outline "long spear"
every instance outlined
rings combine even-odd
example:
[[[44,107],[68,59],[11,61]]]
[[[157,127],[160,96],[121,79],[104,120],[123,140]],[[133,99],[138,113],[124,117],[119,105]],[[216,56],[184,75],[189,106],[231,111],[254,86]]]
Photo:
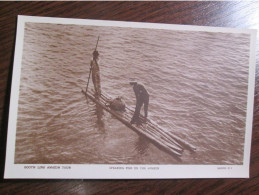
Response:
[[[86,88],[86,93],[87,93],[89,82],[91,76],[92,68],[92,62],[91,62],[89,75],[88,78],[88,80]],[[98,44],[99,40],[99,35],[98,38],[94,52],[95,50],[96,52]]]

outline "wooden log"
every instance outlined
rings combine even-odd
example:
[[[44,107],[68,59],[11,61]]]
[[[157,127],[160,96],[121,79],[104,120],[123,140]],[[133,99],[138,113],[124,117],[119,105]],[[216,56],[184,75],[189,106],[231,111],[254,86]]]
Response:
[[[156,131],[159,130],[161,134],[165,135],[165,137],[176,145],[182,148],[185,148],[192,152],[195,152],[196,148],[190,144],[184,141],[183,141],[178,137],[167,131],[165,131],[157,124],[149,119],[147,119],[151,128],[155,129]],[[102,96],[102,97],[106,99],[106,101],[110,100],[111,99],[108,94],[103,93]],[[130,112],[132,114],[135,112],[126,106],[126,111]],[[143,124],[144,122],[144,117],[141,115],[140,114],[140,119]]]
[[[167,135],[166,135],[164,131],[162,131],[159,129],[153,129],[153,127],[148,128],[142,128],[143,126],[144,125],[142,125],[137,128],[141,128],[143,129],[141,130],[144,130],[148,132],[153,136],[155,137],[162,142],[168,143],[169,147],[175,148],[177,151],[182,152],[183,150],[183,146],[182,146],[177,142],[173,139]],[[103,93],[101,96],[105,101],[108,101],[112,99],[107,95]],[[125,113],[126,115],[128,114],[127,110],[128,111],[132,113],[134,112],[130,109],[126,107],[126,112]],[[150,125],[149,123],[148,125]]]
[[[184,141],[180,138],[167,131],[165,131],[158,125],[154,122],[149,119],[147,119],[150,123],[149,122],[150,127],[156,130],[157,132],[159,129],[160,133],[161,133],[165,135],[167,137],[171,138],[170,140],[175,143],[175,144],[192,152],[195,152],[196,148],[192,145],[191,144]],[[127,111],[131,112],[133,115],[134,111],[130,110],[132,109],[126,107]],[[141,114],[140,116],[140,120],[144,123],[144,118]]]
[[[182,153],[182,149],[179,147],[173,145],[169,143],[165,143],[161,142],[161,139],[156,135],[149,135],[148,132],[144,132],[144,129],[142,129],[142,133],[146,135],[148,137],[153,138],[151,139],[156,138],[156,142],[165,147],[167,147],[171,148],[174,152],[181,153]],[[119,117],[121,117],[118,112],[113,111],[110,109],[106,111],[112,112],[111,111],[119,115]],[[103,97],[99,98],[99,101],[103,99],[101,98]],[[105,105],[105,100],[102,102],[104,102],[103,105]],[[137,130],[137,131],[141,133],[141,131]],[[130,126],[133,126],[130,124],[129,122]],[[94,98],[93,95],[92,97]],[[107,97],[106,100],[108,99]],[[87,95],[89,95],[88,93]],[[98,103],[97,101],[96,103]]]
[[[99,105],[107,111],[109,112],[124,124],[128,127],[135,131],[138,134],[144,136],[152,142],[150,143],[152,143],[160,149],[174,156],[177,160],[181,160],[179,157],[183,154],[174,149],[168,146],[161,142],[160,142],[150,135],[143,131],[139,131],[137,128],[132,125],[127,121],[120,116],[119,115],[119,114],[112,110],[104,104],[102,103],[91,94],[89,93],[85,93],[85,92],[83,89],[82,92],[84,94],[97,104]]]
[[[169,132],[165,131],[165,133],[180,144],[187,149],[192,152],[195,152],[196,148],[197,147],[195,147],[189,143],[188,143],[184,141],[180,138],[178,136],[174,135]],[[162,130],[160,126],[159,128],[159,125],[155,124],[155,122],[152,122],[153,125],[155,125],[155,127]]]

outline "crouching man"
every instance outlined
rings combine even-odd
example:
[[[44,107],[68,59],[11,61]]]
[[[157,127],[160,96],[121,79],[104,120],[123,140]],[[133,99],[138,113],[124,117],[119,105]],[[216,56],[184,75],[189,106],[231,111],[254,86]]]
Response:
[[[132,124],[136,123],[138,124],[140,123],[140,119],[139,117],[141,108],[144,103],[144,116],[146,121],[148,114],[149,95],[149,94],[143,85],[136,82],[130,82],[130,85],[133,86],[133,89],[135,93],[136,99],[136,104],[135,111],[130,123]]]

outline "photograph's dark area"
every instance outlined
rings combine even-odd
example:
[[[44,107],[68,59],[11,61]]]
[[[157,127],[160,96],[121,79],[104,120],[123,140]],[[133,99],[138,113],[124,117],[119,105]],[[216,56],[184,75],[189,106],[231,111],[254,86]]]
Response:
[[[238,165],[243,164],[244,142],[247,102],[250,35],[241,33],[231,33],[149,29],[72,25],[32,23],[28,22],[25,27],[21,69],[21,77],[17,124],[15,163],[20,164],[191,164],[221,164]],[[196,151],[192,153],[186,151],[180,156],[181,160],[176,159],[153,146],[145,137],[141,137],[104,110],[102,118],[98,117],[98,111],[94,102],[86,102],[85,96],[81,93],[81,89],[85,88],[88,78],[92,56],[98,35],[100,39],[98,44],[101,93],[108,94],[112,97],[121,96],[128,107],[135,109],[135,95],[129,83],[132,77],[146,87],[150,95],[148,118],[154,121],[162,127],[162,132],[169,132],[195,147]],[[95,87],[90,81],[89,91]],[[168,139],[160,142],[167,143]],[[160,139],[159,135],[153,139]]]

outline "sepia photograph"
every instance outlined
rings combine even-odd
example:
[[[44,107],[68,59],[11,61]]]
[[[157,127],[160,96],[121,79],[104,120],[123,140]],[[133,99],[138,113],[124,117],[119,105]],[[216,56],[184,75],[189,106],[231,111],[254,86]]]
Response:
[[[20,52],[20,65],[13,69],[19,69],[19,76],[12,78],[19,79],[16,91],[17,106],[14,112],[15,117],[10,117],[15,128],[11,129],[10,124],[7,132],[12,131],[14,136],[6,149],[11,145],[13,153],[13,165],[29,164],[42,165],[136,165],[243,165],[246,153],[249,157],[250,149],[252,117],[248,118],[253,102],[253,90],[254,68],[252,52],[253,47],[254,31],[203,27],[197,28],[189,26],[118,22],[82,20],[78,20],[74,23],[48,19],[37,21],[37,17],[20,16],[20,18],[33,18],[33,20],[24,22],[20,39],[22,44],[15,52]]]

